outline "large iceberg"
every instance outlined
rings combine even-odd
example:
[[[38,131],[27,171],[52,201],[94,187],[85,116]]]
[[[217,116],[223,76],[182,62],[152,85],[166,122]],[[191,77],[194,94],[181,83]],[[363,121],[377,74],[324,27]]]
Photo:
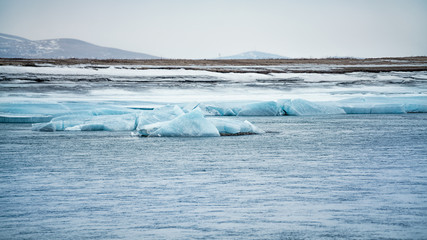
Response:
[[[205,115],[218,116],[236,116],[238,111],[238,108],[234,107],[232,105],[225,103],[203,103],[201,104],[197,104],[196,107],[198,107],[202,110]],[[188,106],[184,106],[184,109],[188,111]],[[190,104],[191,110],[195,108],[191,105]]]
[[[348,114],[400,114],[407,113],[403,104],[374,104],[370,105],[360,105],[342,106],[342,109]]]
[[[33,124],[32,130],[49,132],[58,131],[136,131],[136,135],[140,136],[159,137],[210,137],[224,135],[237,135],[263,133],[264,132],[247,121],[241,121],[229,119],[216,119],[206,118],[200,108],[196,108],[186,113],[178,105],[167,105],[162,107],[151,110],[142,110],[129,113],[125,111],[121,114],[112,110],[103,109],[99,110],[67,112],[66,114],[53,118],[48,122],[44,122]],[[110,113],[116,113],[115,115]]]
[[[278,106],[276,101],[265,101],[261,102],[237,103],[204,103],[196,105],[207,115],[218,116],[275,116],[284,115],[284,112],[280,106]]]
[[[120,115],[133,112],[132,110],[127,108],[105,104],[81,102],[49,103],[43,102],[13,102],[0,103],[0,123],[31,123],[50,122],[53,118],[68,115],[78,115],[80,116],[85,115],[89,116],[110,115]]]
[[[278,105],[281,106],[286,115],[298,116],[307,115],[324,115],[331,114],[329,115],[336,114],[345,114],[345,111],[343,109],[333,105],[323,103],[323,104],[311,102],[306,100],[300,99],[286,99],[282,100],[278,100]]]
[[[347,114],[394,114],[417,113],[427,113],[427,98],[425,97],[415,96],[417,97],[363,97],[346,99],[336,102],[337,106],[341,107]]]
[[[261,102],[248,104],[243,106],[239,110],[237,114],[239,116],[275,116],[284,115],[285,113],[282,108],[281,109],[275,101],[268,101],[264,102]]]
[[[48,122],[52,119],[54,115],[59,114],[65,114],[70,110],[62,104],[54,103],[47,103],[41,102],[37,103],[25,102],[12,102],[10,103],[0,103],[0,123],[27,123]]]
[[[351,114],[393,114],[416,113],[427,113],[427,97],[364,97],[362,98],[351,98],[338,101],[322,102],[314,102],[302,99],[282,99],[275,101],[256,102],[244,103],[204,103],[196,105],[202,109],[205,115],[222,116],[277,116],[284,115],[297,116],[320,115]]]
[[[309,115],[341,114],[346,114],[342,108],[330,103],[316,103],[301,99],[282,99],[275,101],[269,101],[250,103],[245,104],[239,103],[223,103],[207,104],[209,103],[200,104],[199,106],[207,115],[222,116],[273,116],[290,115],[294,116]]]
[[[256,134],[263,133],[263,131],[259,129],[248,121],[241,121],[230,119],[206,118],[200,108],[196,108],[188,113],[185,113],[171,120],[152,123],[143,126],[139,125],[137,131],[137,136],[152,137],[210,137],[234,135]]]
[[[74,115],[67,115],[54,118],[48,123],[41,123],[33,124],[33,130],[36,131],[71,131],[75,130],[84,131],[134,131],[137,123],[137,118],[135,114],[109,115],[103,115],[99,116],[80,114],[76,114]]]
[[[179,116],[184,114],[184,112],[181,108],[176,105],[167,105],[162,107],[161,107],[153,109],[154,110],[141,111],[138,117],[137,126],[137,130],[139,130],[143,128],[143,126],[150,124],[167,121],[171,120]]]
[[[169,121],[158,122],[142,126],[138,126],[138,136],[157,137],[211,137],[220,136],[218,129],[211,122],[206,119],[200,110],[196,108],[192,111],[188,113],[179,116]]]
[[[209,118],[208,120],[214,125],[222,136],[234,135],[238,135],[259,134],[264,133],[264,131],[253,125],[253,124],[246,120],[243,122],[231,119],[217,118]]]

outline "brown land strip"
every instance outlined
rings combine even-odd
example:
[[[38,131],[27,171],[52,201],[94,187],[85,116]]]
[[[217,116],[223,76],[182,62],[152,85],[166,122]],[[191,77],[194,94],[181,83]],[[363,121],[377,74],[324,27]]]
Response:
[[[227,73],[231,72],[238,73],[242,73],[253,72],[266,74],[271,73],[293,72],[298,73],[337,73],[360,72],[379,72],[402,71],[427,71],[427,56],[421,56],[419,57],[381,58],[368,58],[364,59],[346,58],[304,59],[266,59],[252,60],[248,59],[236,60],[215,60],[159,59],[139,60],[131,59],[20,59],[0,58],[0,65],[37,66],[41,64],[64,65],[68,65],[87,64],[94,68],[103,68],[103,65],[123,65],[130,68],[141,69],[150,69],[152,65],[160,69],[174,69],[183,68],[189,70],[204,70],[216,72]],[[317,69],[308,67],[303,69],[293,68],[292,67],[306,65],[327,65],[331,68],[323,69]],[[279,68],[271,69],[248,69],[230,68],[233,66],[261,67],[276,66],[280,66]]]

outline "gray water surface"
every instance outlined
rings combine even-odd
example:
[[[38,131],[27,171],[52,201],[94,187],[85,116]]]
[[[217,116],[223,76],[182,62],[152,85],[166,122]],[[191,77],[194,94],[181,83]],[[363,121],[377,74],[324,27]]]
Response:
[[[268,133],[259,135],[207,138],[133,138],[129,132],[32,132],[29,124],[0,124],[0,239],[427,239],[427,114],[408,114],[404,115],[342,115],[307,117],[244,117]]]

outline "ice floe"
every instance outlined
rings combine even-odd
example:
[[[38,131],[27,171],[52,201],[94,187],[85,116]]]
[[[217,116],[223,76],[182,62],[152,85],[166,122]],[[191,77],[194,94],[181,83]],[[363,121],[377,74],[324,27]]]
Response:
[[[345,111],[343,109],[333,105],[333,103],[316,103],[301,99],[287,99],[283,100],[278,100],[278,105],[282,108],[286,115],[296,116],[311,115],[326,115],[341,114],[345,114]]]
[[[32,130],[37,131],[51,132],[56,131],[135,131],[134,135],[148,137],[211,137],[223,135],[234,135],[257,134],[264,132],[259,129],[248,121],[243,121],[231,119],[206,118],[202,111],[198,108],[185,112],[176,105],[169,105],[151,110],[135,111],[131,113],[124,112],[116,115],[108,114],[97,115],[96,113],[110,113],[107,111],[100,112],[95,110],[89,111],[77,111],[73,113],[67,112],[66,114],[52,118],[49,122],[42,122],[33,124]],[[117,113],[113,110],[112,113]]]
[[[104,115],[98,116],[86,114],[78,114],[73,115],[73,114],[61,116],[53,118],[50,122],[46,123],[41,123],[33,124],[32,129],[36,131],[66,131],[70,130],[91,131],[132,131],[136,128],[137,118],[135,114],[109,115]]]
[[[0,103],[0,122],[7,123],[34,123],[32,129],[36,131],[133,131],[139,136],[157,137],[162,136],[184,137],[193,136],[209,136],[232,135],[255,134],[264,132],[247,121],[243,121],[227,118],[222,116],[282,116],[286,115],[295,116],[345,114],[390,114],[427,113],[427,98],[422,96],[414,97],[361,97],[345,99],[337,101],[319,102],[313,102],[302,99],[282,99],[274,101],[254,102],[209,102],[189,104],[171,105],[166,105],[147,110],[147,108],[129,107],[99,103],[77,102],[48,103],[44,102]],[[219,119],[211,116],[221,116]]]
[[[212,137],[221,136],[216,126],[206,119],[200,110],[197,108],[190,112],[181,115],[169,121],[163,121],[150,124],[139,127],[137,134],[140,136],[153,137]]]
[[[336,102],[336,105],[340,107],[348,114],[393,114],[416,113],[427,113],[427,97],[421,96],[416,96],[412,97],[363,97],[346,99]]]
[[[255,134],[259,134],[264,133],[264,131],[253,125],[253,124],[246,120],[242,122],[231,119],[217,118],[209,118],[209,121],[213,124],[214,124],[218,131],[219,131],[220,135],[240,135]]]

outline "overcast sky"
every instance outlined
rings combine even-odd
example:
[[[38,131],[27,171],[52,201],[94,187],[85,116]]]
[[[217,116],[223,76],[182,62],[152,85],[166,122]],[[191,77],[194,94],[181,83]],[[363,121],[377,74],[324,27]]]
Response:
[[[276,0],[211,0],[123,0],[119,1],[99,0],[0,0],[0,32],[19,36],[33,40],[57,38],[75,38],[99,45],[146,53],[169,58],[212,58],[230,55],[253,50],[268,52],[290,57],[317,57],[340,56],[367,57],[427,55],[427,0],[324,0],[298,0],[292,1]]]

